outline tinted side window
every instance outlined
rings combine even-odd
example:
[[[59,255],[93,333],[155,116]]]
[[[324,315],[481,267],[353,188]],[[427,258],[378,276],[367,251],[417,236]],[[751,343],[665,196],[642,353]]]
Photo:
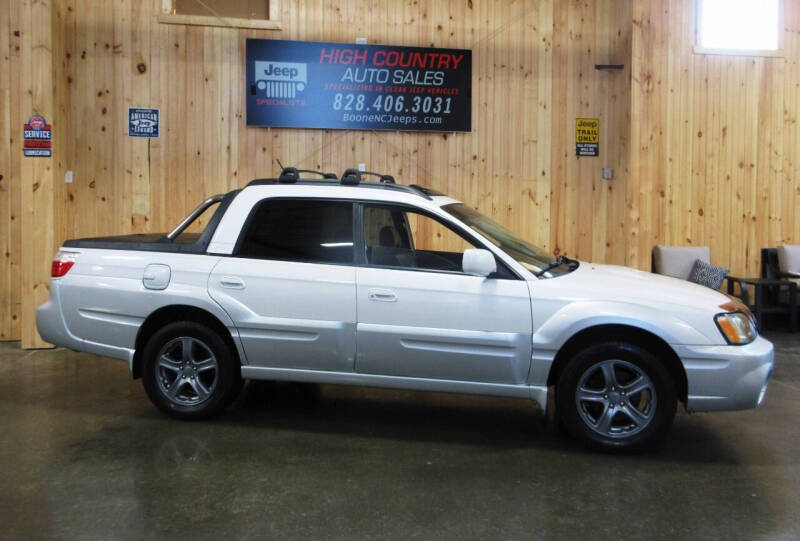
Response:
[[[462,272],[463,251],[470,248],[481,248],[458,232],[436,219],[409,209],[387,205],[365,205],[363,210],[364,244],[367,265],[383,267],[452,272]],[[497,271],[489,278],[508,279],[516,279],[514,273],[496,257]]]
[[[428,216],[409,210],[388,206],[380,207],[364,206],[364,234],[367,263],[371,265],[403,268],[460,272],[463,249],[475,247],[448,227]]]
[[[349,202],[280,199],[260,202],[243,232],[237,254],[242,257],[303,262],[334,263],[353,263],[353,204]]]

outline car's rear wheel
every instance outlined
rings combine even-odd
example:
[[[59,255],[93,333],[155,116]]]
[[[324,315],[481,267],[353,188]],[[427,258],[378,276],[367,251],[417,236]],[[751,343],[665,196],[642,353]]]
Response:
[[[207,418],[219,412],[229,405],[241,388],[241,380],[239,364],[230,348],[214,330],[200,323],[185,321],[170,323],[155,333],[146,344],[143,354],[142,378],[144,387],[151,401],[161,410],[175,417],[183,419],[198,419]]]
[[[562,425],[569,434],[582,443],[598,450],[640,450],[658,441],[670,427],[675,414],[677,403],[675,385],[663,364],[649,351],[637,345],[612,342],[593,345],[579,352],[568,361],[559,378],[556,389],[557,412]]]

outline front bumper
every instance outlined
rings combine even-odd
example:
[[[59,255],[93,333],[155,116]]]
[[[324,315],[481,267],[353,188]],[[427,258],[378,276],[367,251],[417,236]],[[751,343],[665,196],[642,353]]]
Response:
[[[763,399],[774,362],[774,349],[772,343],[760,336],[752,343],[742,346],[723,345],[707,346],[674,346],[675,351],[681,359],[687,375],[688,387],[687,411],[715,411],[748,409],[757,407]]]

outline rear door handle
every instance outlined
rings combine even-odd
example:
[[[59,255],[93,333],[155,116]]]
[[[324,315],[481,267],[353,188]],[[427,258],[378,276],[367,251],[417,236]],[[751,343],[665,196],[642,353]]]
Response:
[[[237,277],[227,276],[222,276],[220,279],[220,286],[224,288],[235,289],[245,289],[245,282],[241,279]]]
[[[368,294],[368,298],[373,301],[384,302],[397,302],[397,295],[393,291],[386,289],[369,289]]]

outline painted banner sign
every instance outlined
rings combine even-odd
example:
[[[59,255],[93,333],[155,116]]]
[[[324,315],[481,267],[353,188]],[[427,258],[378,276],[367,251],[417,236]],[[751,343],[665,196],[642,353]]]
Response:
[[[52,132],[51,127],[41,115],[35,115],[29,118],[28,123],[24,124],[23,131],[23,154],[27,157],[48,157],[52,156]]]
[[[577,118],[575,131],[576,153],[577,156],[599,156],[599,119],[595,118]]]
[[[471,132],[471,50],[465,50],[278,40],[247,39],[246,52],[247,126],[341,129]]]

